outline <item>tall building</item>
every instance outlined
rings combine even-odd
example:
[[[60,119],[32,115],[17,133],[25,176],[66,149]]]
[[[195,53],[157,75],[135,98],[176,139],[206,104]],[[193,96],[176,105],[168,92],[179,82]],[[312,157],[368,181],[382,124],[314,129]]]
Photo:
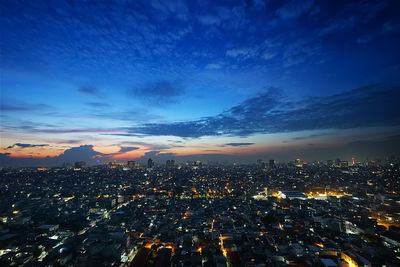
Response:
[[[173,160],[167,160],[166,163],[166,168],[169,169],[173,168],[175,164],[175,161]]]
[[[153,168],[154,164],[153,160],[150,158],[149,158],[147,166],[149,168]]]
[[[340,166],[340,162],[341,162],[340,158],[337,158],[335,161],[335,165],[338,166]]]
[[[269,162],[269,167],[270,169],[274,169],[275,167],[275,161],[272,159],[270,159]]]

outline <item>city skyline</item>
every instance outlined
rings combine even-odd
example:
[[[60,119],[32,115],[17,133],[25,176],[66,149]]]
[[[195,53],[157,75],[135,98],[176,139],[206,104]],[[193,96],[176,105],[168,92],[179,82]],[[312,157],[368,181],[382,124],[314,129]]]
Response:
[[[358,1],[342,3],[331,1],[189,1],[85,2],[37,1],[33,2],[1,1],[1,92],[0,111],[1,127],[0,166],[55,166],[67,162],[84,161],[91,165],[112,161],[145,160],[151,158],[157,162],[195,160],[253,162],[257,159],[287,161],[300,157],[310,161],[342,158],[349,161],[353,157],[361,161],[394,155],[399,157],[400,145],[400,51],[400,20],[397,16],[400,6],[397,1]]]

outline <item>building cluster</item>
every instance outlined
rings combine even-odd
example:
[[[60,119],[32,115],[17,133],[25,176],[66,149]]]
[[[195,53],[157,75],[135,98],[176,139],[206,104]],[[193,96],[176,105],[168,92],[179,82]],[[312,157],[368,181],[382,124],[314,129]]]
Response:
[[[192,162],[181,165],[169,159],[163,166],[149,159],[145,166],[133,161],[123,164],[112,164],[90,167],[79,161],[74,167],[0,169],[0,266],[255,266],[400,266],[400,166],[397,161],[384,164],[351,164],[331,163],[304,163],[299,159],[285,165],[272,160],[251,165],[223,165]]]

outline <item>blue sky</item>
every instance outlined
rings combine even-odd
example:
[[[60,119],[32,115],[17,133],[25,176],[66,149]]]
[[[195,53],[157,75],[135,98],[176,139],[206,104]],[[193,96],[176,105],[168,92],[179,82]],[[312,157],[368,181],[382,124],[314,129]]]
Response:
[[[323,148],[334,156],[333,144],[346,148],[352,142],[363,140],[379,142],[384,138],[396,135],[400,124],[398,103],[400,71],[400,25],[398,1],[223,1],[0,1],[1,53],[1,149],[4,157],[55,157],[74,147],[82,147],[102,154],[107,159],[122,159],[142,157],[152,151],[178,156],[195,154],[266,155],[273,156],[282,152],[299,155],[311,145],[319,150],[310,154],[317,158]],[[19,146],[14,144],[46,144],[46,146]],[[354,154],[366,157],[355,149]],[[234,143],[242,145],[225,146]]]

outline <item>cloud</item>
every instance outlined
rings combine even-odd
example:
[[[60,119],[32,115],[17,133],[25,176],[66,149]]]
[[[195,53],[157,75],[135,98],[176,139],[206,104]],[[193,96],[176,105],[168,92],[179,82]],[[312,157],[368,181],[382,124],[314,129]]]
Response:
[[[147,152],[142,156],[137,159],[139,161],[144,161],[150,158],[154,160],[159,161],[170,159],[171,157],[175,157],[175,154],[173,153],[164,153],[160,151],[156,150]]]
[[[218,16],[209,14],[204,14],[206,15],[200,15],[197,17],[200,23],[206,26],[219,25],[221,23],[221,19]]]
[[[227,55],[231,57],[235,57],[233,58],[240,57],[246,59],[252,57],[254,57],[256,53],[256,51],[257,50],[246,47],[247,48],[238,48],[230,49],[226,51],[226,55]]]
[[[188,17],[188,11],[187,6],[186,6],[184,1],[151,1],[151,6],[159,13],[157,17],[162,19],[166,19],[168,17],[174,17],[179,20],[184,21],[186,21]]]
[[[251,1],[251,3],[255,9],[260,10],[264,9],[265,8],[267,4],[266,1],[262,0],[255,0]]]
[[[304,62],[310,58],[318,56],[320,54],[321,48],[320,44],[314,40],[306,38],[297,41],[288,45],[285,50],[283,54],[284,67],[289,67],[294,65],[299,64]]]
[[[387,21],[389,22],[385,22],[379,29],[373,30],[372,30],[366,34],[362,35],[358,38],[356,42],[360,44],[365,44],[370,42],[376,39],[382,35],[394,33],[400,29],[399,25],[391,21]]]
[[[51,140],[46,140],[46,142],[60,144],[77,144],[81,142],[83,140],[75,139],[64,140],[62,139],[49,139]]]
[[[90,103],[85,103],[89,106],[95,108],[101,108],[110,107],[111,105],[107,103],[101,102],[88,102]]]
[[[267,39],[260,43],[254,43],[253,45],[249,45],[240,47],[234,47],[226,50],[226,55],[231,58],[242,61],[250,59],[254,59],[269,60],[277,56],[281,46],[280,42],[275,40]]]
[[[109,133],[120,132],[124,129],[118,128],[113,128],[109,129],[103,128],[83,128],[81,129],[32,129],[31,132],[44,133],[64,134],[67,133]]]
[[[97,96],[101,95],[101,93],[99,89],[95,87],[82,87],[78,89],[79,92],[84,94],[93,96]]]
[[[22,106],[8,105],[1,103],[0,106],[0,110],[3,111],[28,111],[32,109],[30,107]]]
[[[284,2],[284,3],[281,7],[276,10],[276,14],[280,16],[283,19],[295,19],[302,15],[307,13],[311,11],[313,7],[314,1],[312,0],[305,0],[301,1],[294,1]]]
[[[114,133],[116,134],[110,133],[102,133],[99,135],[107,135],[114,136],[129,137],[144,137],[144,135],[143,134],[127,133]]]
[[[378,33],[374,32],[372,33],[366,34],[359,37],[356,41],[357,43],[362,44],[368,43],[375,39],[378,35]]]
[[[140,147],[127,147],[121,146],[119,151],[114,153],[112,153],[102,154],[103,157],[108,158],[119,155],[132,151],[140,149]]]
[[[345,29],[354,27],[357,24],[358,20],[358,16],[354,15],[351,15],[353,16],[334,18],[336,19],[331,20],[329,24],[324,27],[320,29],[318,35],[321,36],[327,35],[334,32],[341,31]]]
[[[54,157],[54,161],[71,162],[84,161],[88,163],[95,163],[96,161],[95,159],[99,158],[105,155],[105,154],[98,152],[93,149],[93,145],[81,145],[81,146],[68,149],[58,156]]]
[[[124,142],[121,144],[127,144],[139,146],[146,148],[144,149],[158,150],[156,151],[161,150],[173,148],[180,147],[185,147],[182,145],[178,145],[182,143],[183,142],[177,141],[169,141],[173,143],[174,144],[159,144],[144,142],[137,142],[131,141],[133,142]]]
[[[49,105],[43,104],[32,104],[19,101],[17,102],[19,103],[5,104],[4,104],[2,100],[0,103],[0,111],[7,112],[29,111],[36,111],[45,110],[51,108]],[[15,101],[7,100],[7,102],[13,102]]]
[[[273,58],[277,55],[277,53],[269,51],[265,51],[262,55],[262,58],[266,60],[269,60]]]
[[[121,147],[119,153],[124,153],[139,149],[141,148],[139,147]]]
[[[50,146],[47,144],[26,144],[20,143],[16,143],[12,145],[7,147],[7,149],[10,149],[15,147],[26,148],[35,147],[39,147]]]
[[[98,164],[101,162],[109,160],[109,157],[105,154],[98,152],[94,150],[92,145],[82,145],[78,147],[74,147],[67,149],[61,154],[57,156],[53,157],[40,158],[26,157],[11,157],[11,153],[0,153],[0,166],[60,166],[64,163],[73,163],[79,161],[83,161],[90,165]]]
[[[389,33],[399,31],[400,27],[400,25],[395,23],[391,21],[387,21],[389,22],[384,23],[382,29],[382,33]]]
[[[292,138],[292,140],[303,140],[312,139],[325,136],[330,136],[334,134],[335,133],[329,132],[331,133],[326,133],[314,134],[306,136],[300,136]]]
[[[146,85],[133,90],[132,89],[131,95],[135,98],[139,99],[151,104],[164,105],[173,103],[177,101],[179,97],[183,95],[184,89],[180,83],[176,81],[159,80],[161,81],[150,82],[146,84]]]
[[[242,146],[249,146],[255,144],[253,143],[228,143],[223,146],[231,146],[235,147]]]
[[[329,22],[323,27],[319,29],[317,35],[322,36],[355,28],[358,24],[364,24],[370,21],[374,17],[382,10],[387,7],[387,3],[384,0],[379,2],[349,2],[342,10],[339,15],[329,20]]]
[[[400,107],[397,102],[400,97],[400,87],[381,84],[375,84],[334,95],[318,97],[309,97],[296,102],[290,101],[285,101],[285,97],[276,89],[272,88],[229,109],[215,116],[207,117],[197,120],[172,123],[152,123],[128,129],[131,133],[160,136],[173,136],[197,138],[203,136],[216,136],[220,135],[239,136],[246,136],[258,133],[276,133],[309,130],[334,129],[345,129],[386,126],[395,126],[400,125]]]
[[[205,68],[210,70],[214,70],[221,69],[222,65],[221,63],[211,63],[207,64]]]

